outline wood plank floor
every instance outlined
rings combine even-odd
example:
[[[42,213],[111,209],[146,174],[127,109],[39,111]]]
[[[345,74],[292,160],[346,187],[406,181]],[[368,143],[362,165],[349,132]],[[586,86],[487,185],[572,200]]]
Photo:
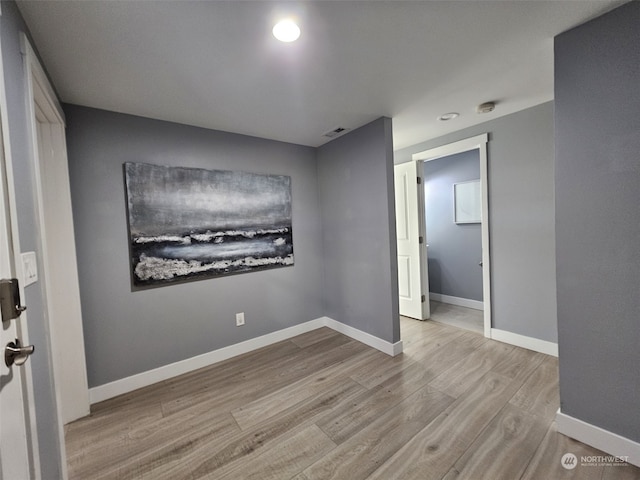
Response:
[[[430,320],[433,321],[480,333],[484,333],[484,311],[451,304],[430,300]]]
[[[207,479],[314,480],[469,479],[473,480],[640,479],[640,469],[632,466],[578,465],[573,471],[562,468],[560,461],[563,454],[602,455],[599,451],[557,433],[553,419],[558,407],[557,359],[487,339],[475,333],[432,322],[401,319],[404,354],[392,358],[327,328],[320,329],[230,360],[94,405],[91,415],[65,427],[70,480],[121,479]]]

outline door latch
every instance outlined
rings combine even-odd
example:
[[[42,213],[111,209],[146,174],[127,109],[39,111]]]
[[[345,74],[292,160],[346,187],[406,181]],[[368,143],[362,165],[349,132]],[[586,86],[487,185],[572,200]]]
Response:
[[[15,339],[15,342],[10,342],[6,345],[5,350],[5,363],[9,368],[14,364],[18,366],[23,365],[27,360],[30,355],[34,352],[35,348],[33,345],[22,347],[19,339]]]
[[[26,306],[21,305],[18,279],[2,279],[0,282],[0,309],[3,323],[19,317],[26,309]]]

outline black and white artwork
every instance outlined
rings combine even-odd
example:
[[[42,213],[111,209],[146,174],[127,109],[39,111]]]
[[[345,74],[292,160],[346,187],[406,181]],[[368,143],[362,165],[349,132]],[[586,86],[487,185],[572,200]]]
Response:
[[[291,178],[287,176],[163,166],[139,163],[125,163],[125,180],[128,205],[128,217],[133,284],[137,286],[154,285],[290,265],[294,264],[292,232],[291,197]]]

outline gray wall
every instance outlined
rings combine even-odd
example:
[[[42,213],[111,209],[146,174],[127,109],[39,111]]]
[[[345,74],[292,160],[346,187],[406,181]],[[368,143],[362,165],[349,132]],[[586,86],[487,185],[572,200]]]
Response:
[[[399,327],[394,201],[393,194],[393,167],[391,119],[381,118],[318,148],[318,174],[323,230],[324,262],[325,314],[335,320],[359,329],[389,342],[397,342],[400,336]]]
[[[89,383],[93,387],[314,319],[323,316],[322,249],[315,149],[70,105],[65,105],[70,172]],[[288,175],[292,177],[293,233],[295,266],[179,284],[131,292],[123,170],[123,162],[134,162]],[[235,327],[235,312],[245,312],[246,326]]]
[[[480,166],[478,149],[424,162],[425,214],[426,220],[426,236],[428,247],[429,292],[478,301],[483,301],[483,287],[482,270],[478,265],[482,260],[481,224],[455,224],[454,219],[453,185],[456,183],[480,179]]]
[[[29,33],[15,2],[2,1],[1,8],[0,31],[8,113],[9,130],[8,135],[11,146],[11,159],[16,189],[17,212],[21,251],[36,251],[38,259],[42,259],[42,250],[38,240],[38,231],[35,198],[34,175],[30,144],[28,139],[25,80],[22,56],[20,52],[20,31]],[[44,297],[42,281],[26,287],[24,302],[28,307],[26,314],[30,342],[36,345],[36,350],[29,360],[32,369],[42,478],[52,479],[61,478],[60,447],[56,424],[56,402],[52,378],[53,372],[49,349],[48,330],[43,307]],[[45,278],[40,270],[38,278]]]
[[[640,443],[640,289],[640,33],[640,2],[631,2],[608,14],[555,38],[556,152],[556,207],[558,315],[560,362],[560,389],[562,412]]]
[[[552,342],[557,342],[555,257],[554,162],[553,102],[544,104],[400,150],[395,152],[395,163],[401,163],[411,160],[411,154],[487,132],[489,133],[488,153],[489,171],[488,175],[491,255],[493,327],[503,330]]]

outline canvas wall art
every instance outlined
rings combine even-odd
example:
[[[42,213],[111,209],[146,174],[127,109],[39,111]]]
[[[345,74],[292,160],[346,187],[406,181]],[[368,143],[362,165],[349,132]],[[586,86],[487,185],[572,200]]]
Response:
[[[291,197],[291,178],[287,176],[163,166],[140,163],[124,163],[128,210],[128,220],[133,284],[138,286],[155,285],[290,265],[294,264],[292,230]]]

